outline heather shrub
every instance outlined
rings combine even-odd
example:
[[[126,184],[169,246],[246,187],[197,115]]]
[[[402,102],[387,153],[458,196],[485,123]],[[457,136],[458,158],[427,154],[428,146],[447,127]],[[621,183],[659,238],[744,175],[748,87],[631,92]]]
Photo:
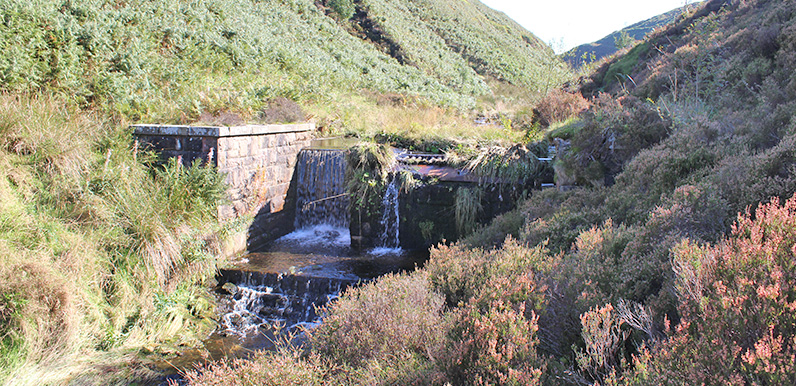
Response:
[[[595,219],[595,214],[588,212],[576,212],[568,207],[562,206],[560,210],[549,216],[527,221],[521,232],[521,240],[532,245],[543,243],[553,252],[559,252],[568,250],[581,232],[589,228]]]
[[[702,247],[687,241],[680,243],[674,250],[674,269],[677,274],[677,287],[683,321],[678,325],[673,337],[656,350],[650,363],[652,383],[665,384],[718,384],[728,382],[738,384],[768,385],[791,384],[796,382],[796,353],[796,324],[791,302],[795,298],[794,257],[796,253],[796,196],[781,205],[778,199],[758,207],[754,216],[748,213],[740,215],[728,239],[717,246]]]
[[[303,354],[300,349],[283,347],[274,352],[266,351],[256,351],[250,359],[225,359],[198,367],[185,373],[183,378],[188,384],[200,386],[226,385],[237,386],[271,385],[275,386],[292,385],[300,386],[309,385],[323,385],[328,384],[327,376],[330,369],[317,354]],[[177,382],[170,381],[168,385],[177,385]]]
[[[466,302],[475,295],[478,290],[482,287],[488,278],[487,266],[490,261],[490,253],[478,248],[467,248],[457,245],[450,246],[441,244],[430,249],[430,258],[424,267],[429,275],[429,280],[435,290],[444,295],[448,305],[453,307]]]
[[[615,299],[625,295],[623,289],[626,284],[624,274],[624,262],[622,258],[622,253],[630,240],[631,235],[624,226],[615,226],[610,218],[601,226],[595,226],[588,230],[581,232],[573,245],[571,253],[566,256],[568,265],[566,274],[560,276],[565,280],[569,280],[575,283],[581,290],[580,301],[586,304],[586,309],[595,306],[604,299]]]
[[[444,359],[445,370],[451,384],[468,385],[490,385],[494,384],[517,385],[541,385],[544,364],[542,359],[536,352],[538,326],[537,322],[538,318],[534,311],[527,312],[524,303],[520,303],[516,308],[496,299],[484,309],[473,302],[463,309],[451,333],[448,350]]]
[[[718,193],[716,189],[709,185],[703,184],[702,186],[684,185],[677,188],[670,194],[666,195],[662,200],[661,204],[650,213],[650,217],[644,227],[653,234],[662,235],[672,233],[695,240],[716,241],[725,233],[729,226],[728,221],[729,208],[727,203]]]
[[[715,162],[715,157],[710,150],[705,149],[693,151],[681,151],[668,145],[660,145],[643,151],[630,162],[616,180],[617,184],[612,190],[613,194],[607,195],[606,206],[616,221],[634,223],[645,220],[652,209],[661,202],[662,196],[672,191],[679,185],[689,183],[694,184],[706,174]]]
[[[571,138],[572,151],[565,154],[563,159],[567,167],[568,174],[574,175],[581,185],[599,186],[612,184],[614,176],[620,172],[625,164],[643,149],[653,146],[668,136],[672,122],[649,104],[629,95],[614,101],[603,94],[596,100],[593,107],[582,115],[584,120],[583,125]]]
[[[433,291],[425,274],[418,273],[410,275],[387,275],[374,282],[349,290],[325,310],[327,314],[322,325],[312,331],[312,341],[315,349],[326,357],[342,363],[358,365],[371,359],[387,362],[405,360],[415,355],[428,359],[430,354],[436,351],[442,342],[447,325],[442,310],[444,299]]]
[[[475,297],[457,311],[455,321],[449,333],[447,346],[441,362],[449,381],[455,384],[485,385],[490,384],[541,384],[542,375],[545,365],[543,358],[537,353],[538,337],[538,312],[543,308],[546,287],[538,283],[536,273],[531,269],[526,269],[514,275],[498,274],[492,276]],[[507,240],[508,248],[519,248],[513,240]]]
[[[754,154],[740,153],[728,156],[716,165],[716,169],[712,178],[713,183],[727,200],[731,211],[736,212],[742,212],[749,206],[765,201],[770,197],[775,196],[785,200],[796,190],[796,136],[792,133],[783,138],[777,145]]]
[[[494,278],[513,278],[532,270],[538,272],[545,272],[552,267],[552,260],[541,247],[528,247],[521,244],[509,235],[501,248],[489,251],[477,248],[470,248],[461,244],[456,244],[452,246],[440,245],[431,249],[431,257],[423,269],[428,273],[430,283],[435,290],[445,296],[447,305],[454,306],[466,304],[471,299],[480,293],[490,280]]]
[[[603,307],[596,307],[581,315],[582,335],[585,347],[583,351],[576,351],[576,361],[582,372],[595,381],[602,382],[608,377],[615,374],[620,368],[623,357],[623,344],[628,336],[628,331],[622,329],[622,321],[610,303]]]
[[[554,123],[565,121],[575,116],[589,108],[589,103],[580,93],[570,93],[561,89],[554,89],[547,94],[536,106],[534,113],[534,120],[543,127],[548,127]]]
[[[651,212],[647,221],[630,227],[622,225],[616,226],[609,222],[599,228],[594,228],[579,235],[572,252],[572,261],[575,266],[572,276],[587,284],[582,294],[589,294],[592,301],[584,303],[589,307],[596,306],[600,299],[615,301],[622,299],[629,299],[647,304],[660,324],[664,315],[673,313],[676,302],[671,293],[673,285],[670,267],[671,256],[669,252],[680,240],[687,237],[695,240],[716,241],[727,228],[726,219],[728,211],[726,203],[711,186],[701,187],[686,185],[678,188],[670,195],[666,195],[660,205]]]
[[[555,253],[568,250],[580,232],[599,222],[602,215],[599,209],[605,198],[606,189],[597,190],[577,189],[564,193],[551,189],[533,194],[526,205],[526,219],[525,224],[521,230],[519,240],[529,245],[545,244],[549,250]]]

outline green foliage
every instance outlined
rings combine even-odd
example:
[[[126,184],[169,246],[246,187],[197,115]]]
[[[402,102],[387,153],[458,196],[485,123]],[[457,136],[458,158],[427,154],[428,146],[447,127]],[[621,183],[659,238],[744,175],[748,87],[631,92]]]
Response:
[[[346,156],[346,181],[348,181],[349,203],[352,209],[368,217],[373,216],[380,212],[381,197],[389,178],[389,174],[395,162],[395,156],[387,146],[366,142],[362,142],[348,149]]]
[[[430,241],[434,235],[434,223],[431,221],[423,221],[418,224],[423,238],[426,241]]]
[[[133,149],[126,127],[112,121],[104,122],[58,99],[3,96],[0,100],[0,164],[6,172],[0,180],[0,261],[0,316],[3,320],[0,341],[4,378],[12,377],[22,383],[64,383],[71,373],[88,372],[97,352],[122,348],[132,349],[169,342],[196,344],[209,329],[207,321],[214,308],[201,284],[215,271],[215,251],[206,238],[219,228],[214,216],[215,199],[223,189],[220,177],[210,168],[178,168],[172,163],[161,174],[153,173],[142,161],[149,162],[154,158]]]
[[[25,341],[18,331],[19,326],[18,319],[23,316],[22,308],[29,302],[19,294],[14,292],[8,292],[0,294],[0,327],[0,358],[0,364],[2,368],[7,370],[0,371],[0,379],[4,378],[9,375],[5,372],[19,365],[19,361],[25,356],[24,347]]]
[[[350,0],[329,0],[329,6],[331,7],[341,20],[347,20],[352,18],[356,9],[352,1]]]
[[[608,85],[616,83],[622,84],[635,82],[630,76],[635,68],[638,66],[641,60],[649,51],[651,47],[648,41],[635,46],[626,54],[621,56],[618,60],[611,64],[603,78],[603,84]]]
[[[510,148],[493,146],[486,149],[482,149],[470,154],[471,158],[456,162],[464,164],[465,169],[479,177],[481,184],[517,183],[522,184],[531,184],[543,170],[543,166],[536,155],[523,145],[516,145]]]
[[[186,168],[175,158],[170,158],[161,170],[157,171],[157,177],[164,186],[165,198],[169,204],[169,212],[187,217],[192,216],[197,216],[203,220],[214,218],[217,214],[217,207],[226,196],[226,189],[225,176],[217,172],[214,165],[205,163],[199,159],[195,160],[190,167]]]
[[[474,62],[484,63],[483,70],[513,83],[537,89],[542,81],[556,85],[566,73],[557,61],[555,75],[548,81],[541,65],[542,59],[556,61],[551,52],[540,44],[528,45],[518,36],[529,33],[485,6],[467,4],[469,23],[445,21],[446,39],[437,34],[441,27],[434,24],[442,10],[428,4],[381,2],[363,5],[386,33],[402,38],[396,42],[410,63],[401,62],[379,51],[378,47],[349,33],[344,25],[329,17],[310,0],[283,2],[254,2],[246,0],[205,0],[188,3],[137,1],[119,3],[74,1],[63,4],[44,1],[3,0],[0,13],[4,25],[0,26],[0,83],[5,92],[35,92],[46,90],[72,99],[75,103],[138,120],[169,122],[188,121],[231,113],[250,121],[274,98],[282,97],[301,102],[328,100],[340,94],[361,89],[418,96],[438,104],[460,108],[473,107],[476,96],[489,93],[484,81],[454,47],[466,47]],[[330,0],[330,6],[342,21],[351,18],[355,10],[352,0]],[[507,30],[494,23],[510,25]],[[511,58],[510,64],[499,58]]]
[[[459,235],[465,236],[474,231],[477,225],[477,220],[479,215],[483,209],[482,205],[483,191],[478,188],[458,188],[455,194],[454,205],[456,224],[456,228]]]
[[[526,219],[526,209],[524,203],[518,203],[517,208],[508,212],[502,214],[493,219],[486,225],[462,239],[462,243],[469,245],[485,247],[496,246],[502,244],[508,234],[514,238],[518,238]]]
[[[629,32],[622,30],[618,36],[614,37],[614,44],[616,49],[619,50],[629,47],[636,42],[628,33]]]

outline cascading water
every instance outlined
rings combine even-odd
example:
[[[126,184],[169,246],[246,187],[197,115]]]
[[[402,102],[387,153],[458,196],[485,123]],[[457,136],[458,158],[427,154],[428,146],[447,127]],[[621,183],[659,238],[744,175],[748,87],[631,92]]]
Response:
[[[352,280],[321,277],[311,277],[286,274],[246,272],[231,270],[223,270],[220,275],[221,281],[238,284],[226,287],[228,292],[232,292],[232,297],[227,299],[227,312],[220,318],[224,334],[237,336],[243,339],[272,329],[278,324],[290,330],[299,325],[310,325],[318,323],[320,318],[317,309],[337,297],[344,288],[353,284]]]
[[[350,250],[350,233],[348,229],[348,198],[344,178],[346,163],[344,151],[331,149],[304,149],[298,155],[295,178],[297,208],[295,222],[295,231],[273,242],[267,251],[249,256],[243,263],[254,270],[233,270],[222,272],[220,282],[231,283],[231,297],[226,298],[226,312],[221,319],[222,329],[221,333],[243,339],[271,331],[278,325],[292,330],[293,326],[317,323],[320,317],[315,310],[338,295],[342,289],[358,281],[359,277],[336,267],[324,268],[325,261],[337,262]]]
[[[399,204],[398,197],[400,188],[397,178],[393,177],[386,189],[381,203],[382,215],[380,222],[382,230],[379,239],[379,245],[374,252],[378,254],[385,253],[391,249],[394,250],[400,248],[399,233],[400,218],[399,211]]]
[[[297,211],[295,221],[295,228],[300,229],[323,224],[343,228],[348,228],[348,199],[344,177],[346,165],[345,153],[340,150],[318,149],[305,149],[299,153],[296,167],[297,205]]]

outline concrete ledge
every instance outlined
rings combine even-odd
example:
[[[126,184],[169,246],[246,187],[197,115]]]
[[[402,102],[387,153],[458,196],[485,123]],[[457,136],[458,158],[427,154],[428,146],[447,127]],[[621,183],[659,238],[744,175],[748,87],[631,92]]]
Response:
[[[230,127],[224,126],[203,126],[169,125],[141,124],[131,125],[134,130],[134,135],[145,136],[179,136],[202,137],[214,137],[218,138],[225,137],[266,135],[286,133],[292,133],[313,131],[315,127],[314,123],[305,123],[301,124],[269,125],[256,125],[234,126]]]

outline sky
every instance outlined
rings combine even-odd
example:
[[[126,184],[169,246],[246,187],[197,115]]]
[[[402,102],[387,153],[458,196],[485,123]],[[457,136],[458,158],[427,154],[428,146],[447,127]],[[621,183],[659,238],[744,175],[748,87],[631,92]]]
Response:
[[[596,41],[613,32],[628,26],[695,1],[691,0],[479,0],[483,3],[492,8],[503,12],[550,45],[559,53],[566,51],[575,46]]]

